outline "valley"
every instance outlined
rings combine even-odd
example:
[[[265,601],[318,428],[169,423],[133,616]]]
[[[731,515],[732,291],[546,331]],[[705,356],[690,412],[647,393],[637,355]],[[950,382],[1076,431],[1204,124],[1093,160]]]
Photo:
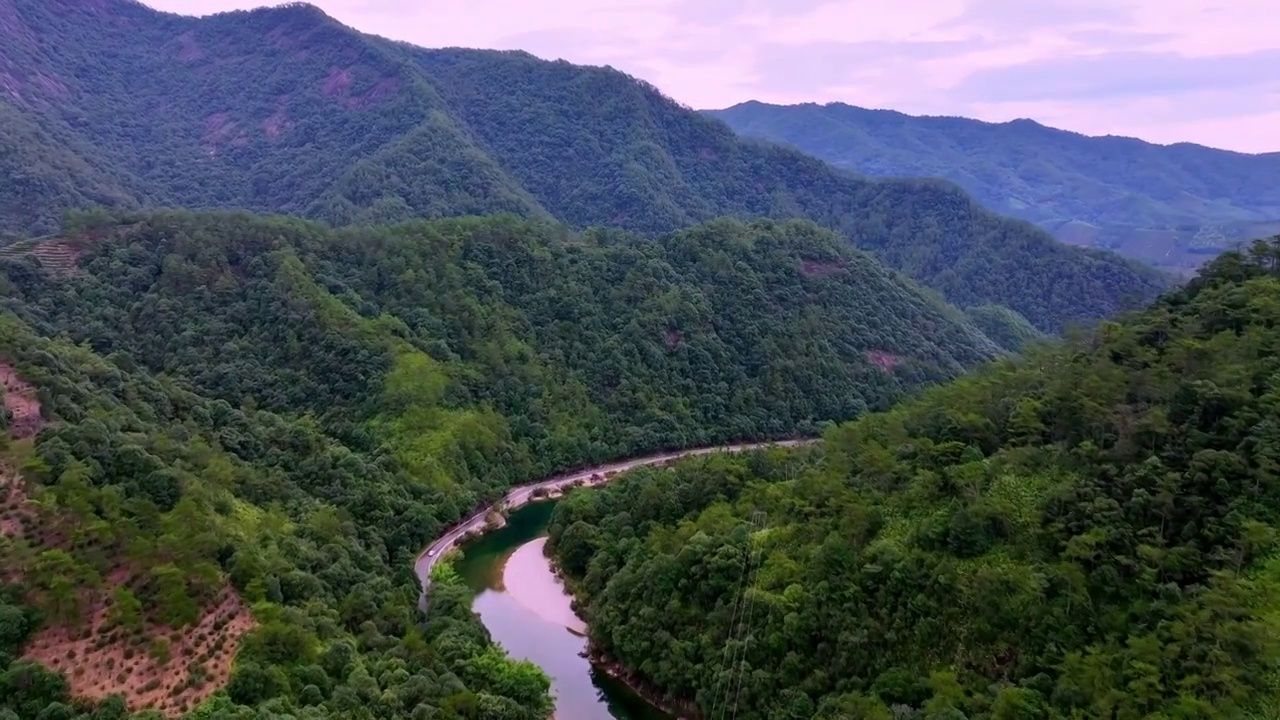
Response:
[[[187,17],[130,0],[0,0],[0,720],[1008,720],[1264,720],[1280,714],[1280,359],[1280,237],[1238,244],[1276,233],[1275,157],[1079,136],[1025,121],[995,125],[826,105],[695,111],[627,73],[508,51],[420,47],[363,33],[304,3]]]
[[[471,609],[473,589],[433,577],[425,620],[417,608],[423,585],[409,569],[426,545],[526,481],[627,458],[671,459],[683,448],[771,442],[818,434],[824,423],[891,405],[896,398],[1001,355],[1005,352],[963,315],[813,224],[723,221],[661,237],[600,232],[577,234],[553,223],[505,218],[447,220],[339,231],[295,219],[228,213],[158,212],[74,219],[72,234],[13,247],[4,257],[0,345],[6,364],[7,462],[23,474],[5,518],[33,518],[37,527],[86,527],[84,538],[7,534],[0,551],[17,578],[48,577],[5,590],[5,703],[22,717],[36,707],[69,706],[108,690],[104,707],[176,717],[196,711],[211,718],[287,704],[318,716],[393,717],[409,706],[465,718],[481,705],[541,720],[550,708],[546,675],[494,648]],[[163,659],[165,640],[172,657],[193,653],[197,675],[154,676],[150,647]],[[130,649],[82,646],[127,610]],[[89,672],[131,652],[136,685]],[[70,266],[46,266],[46,244],[76,249]],[[96,588],[86,604],[65,604],[65,592],[82,584]],[[143,564],[137,573],[118,574],[123,557]],[[238,598],[235,624],[225,613],[227,592]]]
[[[670,720],[667,716],[585,658],[585,628],[570,606],[571,600],[544,554],[545,528],[554,501],[531,504],[511,514],[507,525],[465,545],[462,556],[452,564],[476,597],[471,606],[498,644],[515,657],[534,662],[548,674],[555,703],[554,717],[588,720]]]
[[[425,592],[429,590],[431,569],[461,542],[483,534],[488,526],[490,516],[518,510],[527,504],[549,496],[557,496],[573,487],[596,487],[607,482],[617,474],[637,467],[667,464],[684,457],[723,452],[742,452],[767,447],[789,447],[813,441],[807,440],[782,440],[774,442],[732,445],[716,447],[691,449],[632,459],[571,472],[513,488],[499,501],[480,510],[430,544],[416,559],[414,569],[422,584]]]
[[[752,718],[925,717],[944,711],[955,717],[1268,717],[1278,701],[1272,689],[1280,647],[1274,613],[1277,502],[1274,412],[1277,336],[1270,307],[1280,289],[1276,266],[1280,239],[1256,246],[1248,259],[1226,254],[1185,289],[1088,339],[998,362],[894,407],[832,428],[814,448],[760,458],[716,457],[685,460],[665,470],[636,469],[597,491],[571,493],[558,502],[550,520],[548,548],[576,591],[594,655],[620,663],[661,700],[711,717],[728,703]]]
[[[663,716],[615,680],[589,662],[582,662],[584,648],[572,638],[585,630],[570,608],[567,595],[562,602],[556,595],[564,592],[550,567],[545,567],[541,559],[548,512],[525,508],[531,503],[546,504],[571,489],[600,487],[621,473],[638,467],[665,466],[683,458],[712,454],[748,452],[768,448],[784,448],[810,444],[814,440],[783,440],[772,442],[691,449],[638,458],[579,470],[516,487],[496,503],[482,509],[435,540],[415,559],[414,570],[428,597],[433,569],[442,562],[455,566],[473,590],[480,593],[474,608],[504,649],[547,670],[552,663],[564,666],[563,675],[550,671],[559,717],[634,720],[659,719]],[[545,620],[539,613],[551,613],[556,628],[543,628],[546,637],[530,640],[530,620],[525,611]],[[613,688],[611,697],[607,690],[604,703],[596,703],[585,681]],[[504,580],[509,562],[520,568],[512,580]],[[516,597],[529,597],[518,610],[510,601]],[[452,551],[463,548],[463,561],[455,562]],[[508,597],[486,596],[485,590],[501,591]],[[499,536],[485,543],[480,541],[491,533]],[[495,526],[494,515],[505,517],[499,526]],[[525,585],[545,585],[540,592]],[[513,642],[525,650],[515,650]]]

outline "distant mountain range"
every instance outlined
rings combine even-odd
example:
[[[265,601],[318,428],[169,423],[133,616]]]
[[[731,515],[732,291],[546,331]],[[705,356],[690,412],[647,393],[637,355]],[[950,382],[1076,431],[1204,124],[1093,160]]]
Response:
[[[96,204],[112,207],[235,208],[300,215],[337,225],[390,223],[415,218],[502,213],[557,219],[575,227],[599,225],[656,235],[722,216],[806,219],[826,226],[899,271],[936,290],[961,309],[991,305],[1009,307],[1043,330],[1056,330],[1069,321],[1103,317],[1152,297],[1168,279],[1110,253],[1068,247],[1026,224],[985,211],[956,185],[931,180],[871,181],[850,175],[792,149],[741,139],[723,124],[683,107],[641,82],[614,70],[540,60],[526,53],[420,48],[361,34],[304,4],[194,18],[158,12],[130,0],[0,0],[0,229],[21,237],[56,232],[64,209]]]
[[[131,0],[0,0],[0,497],[0,719],[85,720],[163,718],[305,718],[309,720],[544,720],[552,713],[551,681],[536,665],[506,656],[471,611],[473,593],[447,561],[434,567],[424,616],[412,558],[433,539],[519,483],[616,459],[742,440],[825,436],[820,448],[763,453],[737,466],[711,460],[689,491],[649,493],[615,539],[639,550],[649,509],[667,523],[683,502],[762,503],[797,555],[770,555],[752,575],[776,581],[761,606],[785,632],[757,636],[783,657],[780,671],[755,683],[754,717],[885,716],[862,699],[956,715],[1032,716],[1114,706],[1115,688],[1092,680],[1149,660],[1152,628],[1198,640],[1115,683],[1141,691],[1124,712],[1157,712],[1161,697],[1190,714],[1203,696],[1231,700],[1275,686],[1267,634],[1246,623],[1273,615],[1263,577],[1254,596],[1236,592],[1269,549],[1275,431],[1264,420],[1273,331],[1275,249],[1230,256],[1137,321],[1106,323],[1062,347],[1009,355],[1052,334],[1147,303],[1176,278],[1111,251],[1068,246],[1029,222],[996,214],[946,179],[868,179],[781,144],[745,137],[624,74],[507,52],[423,49],[364,35],[303,4],[195,18],[157,12]],[[888,420],[834,427],[982,366],[988,367]],[[723,578],[748,554],[697,550],[698,577]],[[699,527],[756,542],[724,513]],[[815,637],[881,664],[826,664],[840,656]],[[848,568],[866,585],[828,582]],[[933,670],[957,664],[968,685]],[[1079,647],[1094,654],[1059,673]]]
[[[1249,155],[1185,143],[1164,146],[1124,137],[1092,137],[1044,126],[1028,119],[996,124],[956,117],[920,117],[887,110],[871,110],[839,103],[778,106],[753,101],[705,113],[724,121],[741,134],[788,144],[841,168],[876,177],[941,177],[958,183],[991,210],[1032,221],[1070,244],[1110,249],[1166,269],[1184,272],[1237,243],[1280,232],[1280,153]]]

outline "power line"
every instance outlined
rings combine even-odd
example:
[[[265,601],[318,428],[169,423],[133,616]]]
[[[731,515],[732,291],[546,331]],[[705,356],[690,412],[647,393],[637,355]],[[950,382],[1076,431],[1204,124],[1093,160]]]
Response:
[[[737,669],[737,680],[734,692],[732,720],[736,720],[739,704],[742,679],[746,671],[747,639],[753,636],[751,622],[754,599],[749,593],[754,583],[754,578],[758,578],[761,557],[763,550],[763,543],[753,543],[749,536],[749,543],[753,544],[754,561],[743,591],[746,607],[746,615],[744,623],[744,634],[741,640],[742,648],[741,663]],[[757,511],[752,514],[752,524],[756,533],[764,528],[766,517],[765,513]]]
[[[733,604],[731,608],[730,621],[722,658],[721,672],[716,675],[715,684],[710,711],[708,718],[716,718],[715,709],[721,696],[720,688],[725,686],[727,704],[727,696],[726,671],[730,671],[730,661],[731,649],[745,599],[745,594],[742,590],[748,573],[749,560],[751,556],[749,547],[744,550],[742,566],[737,584],[739,591],[733,600]],[[724,704],[719,705],[723,713]]]
[[[725,692],[718,717],[715,711],[720,696],[719,687],[723,684],[718,681],[709,718],[724,718],[732,699],[733,709],[731,717],[736,717],[746,658],[746,641],[750,634],[750,619],[753,601],[747,594],[758,572],[759,560],[762,548],[753,543],[753,534],[764,528],[767,515],[761,511],[754,511],[751,516],[746,546],[743,553],[743,568],[739,582],[739,589],[726,640],[722,671],[718,676],[724,679],[723,685]]]

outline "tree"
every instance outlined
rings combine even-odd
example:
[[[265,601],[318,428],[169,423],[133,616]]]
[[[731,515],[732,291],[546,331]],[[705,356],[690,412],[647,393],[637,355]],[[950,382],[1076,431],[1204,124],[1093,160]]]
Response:
[[[137,632],[142,628],[143,616],[143,610],[141,602],[127,586],[122,585],[113,590],[108,616],[109,622],[131,632]]]
[[[151,599],[156,605],[157,617],[164,623],[173,627],[181,627],[195,622],[199,615],[199,607],[188,591],[184,573],[172,564],[166,564],[152,568],[150,581]]]

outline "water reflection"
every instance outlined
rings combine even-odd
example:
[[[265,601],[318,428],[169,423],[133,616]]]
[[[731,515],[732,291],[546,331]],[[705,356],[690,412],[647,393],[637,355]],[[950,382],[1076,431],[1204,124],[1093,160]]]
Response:
[[[546,540],[544,533],[553,503],[535,503],[513,513],[506,527],[464,546],[464,556],[457,569],[477,593],[473,608],[496,641],[513,657],[529,660],[542,668],[551,679],[558,720],[670,720],[666,716],[650,706],[625,687],[597,670],[582,655],[585,649],[585,624],[571,611],[570,598],[543,553]]]
[[[569,595],[561,580],[553,571],[545,555],[546,537],[541,537],[517,547],[506,559],[502,573],[502,587],[494,589],[504,591],[518,603],[547,621],[567,628],[579,636],[585,636],[587,625],[572,611]]]

